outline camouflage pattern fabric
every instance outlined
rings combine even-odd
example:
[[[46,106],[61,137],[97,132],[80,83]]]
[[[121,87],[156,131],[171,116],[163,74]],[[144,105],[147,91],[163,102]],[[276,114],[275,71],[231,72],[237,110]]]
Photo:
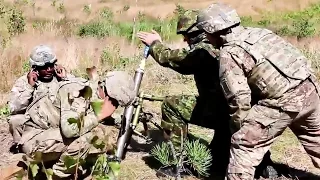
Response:
[[[205,99],[197,96],[191,95],[179,95],[177,96],[171,96],[166,98],[163,103],[161,107],[162,111],[162,118],[161,125],[164,129],[169,138],[173,144],[177,152],[181,151],[180,147],[181,145],[181,138],[186,139],[188,131],[188,125],[189,123],[208,128],[215,130],[213,139],[209,146],[212,150],[213,164],[211,168],[211,174],[217,179],[219,175],[223,180],[228,163],[229,152],[230,146],[230,139],[231,135],[229,127],[229,118],[226,106],[223,107],[224,101],[220,101],[218,96],[215,101],[215,105],[211,102],[209,102]]]
[[[112,71],[107,73],[105,81],[105,85],[108,96],[109,96],[117,100],[120,106],[126,106],[130,104],[134,99],[136,94],[134,90],[134,81],[132,76],[127,73],[123,71]]]
[[[301,112],[293,112],[283,111],[278,108],[269,107],[258,105],[253,106],[245,119],[241,129],[232,136],[232,144],[230,154],[230,163],[228,169],[228,179],[232,180],[249,179],[253,179],[255,168],[262,160],[262,158],[269,149],[272,144],[284,131],[288,126],[292,131],[296,135],[311,159],[315,167],[320,168],[320,152],[319,148],[320,142],[320,116],[319,95],[316,91],[313,83],[308,80],[293,91],[296,95],[295,101],[302,103],[304,108]]]
[[[175,96],[167,97],[161,107],[162,113],[162,118],[161,125],[165,130],[169,132],[173,132],[170,138],[176,149],[176,151],[180,151],[181,140],[181,136],[186,137],[188,130],[187,123],[190,123],[193,110],[195,108],[196,104],[197,101],[196,96],[188,95],[190,96],[184,95],[180,96]],[[200,122],[204,118],[199,118]]]
[[[27,79],[28,72],[21,77],[17,79],[11,90],[8,103],[10,112],[10,116],[8,117],[9,129],[13,136],[13,142],[18,143],[21,137],[21,132],[23,128],[23,124],[28,120],[28,117],[24,116],[25,111],[32,101],[45,94],[49,95],[52,101],[55,97],[56,92],[59,86],[58,83],[60,81],[66,81],[75,77],[71,74],[67,74],[65,78],[61,79],[61,80],[54,76],[50,82],[43,82],[39,79],[36,87],[32,87],[28,82],[28,77]],[[52,49],[45,45],[41,45],[34,47],[30,55],[29,60],[30,66],[42,66],[46,63],[54,63],[57,61],[56,56]]]
[[[212,93],[219,93],[220,88],[219,83],[219,73],[218,69],[219,63],[217,59],[219,51],[209,44],[208,40],[203,39],[199,43],[192,45],[192,48],[188,49],[189,48],[175,49],[171,49],[166,46],[158,41],[153,42],[150,48],[150,55],[154,58],[156,62],[163,66],[174,70],[181,74],[188,75],[194,75],[195,82],[198,90],[199,96],[205,96],[210,98]]]
[[[50,47],[46,45],[39,45],[35,47],[34,47],[30,55],[29,59],[29,63],[31,67],[34,66],[43,66],[47,63],[53,63],[57,61],[57,59],[56,55]]]
[[[54,100],[51,104],[57,107],[56,109],[51,108],[47,109],[39,110],[39,113],[44,113],[51,114],[55,111],[59,111],[59,117],[54,119],[46,119],[43,117],[52,117],[42,114],[38,119],[32,112],[28,112],[33,108],[28,109],[26,114],[30,114],[30,119],[24,125],[24,130],[21,138],[19,142],[22,146],[22,151],[31,158],[37,153],[42,153],[42,160],[46,162],[48,161],[59,160],[53,167],[54,173],[57,176],[61,178],[70,176],[75,170],[66,168],[63,162],[63,155],[68,155],[75,157],[77,153],[75,153],[79,148],[82,152],[87,151],[91,153],[90,139],[95,135],[99,135],[98,137],[104,138],[105,136],[95,132],[100,129],[94,130],[99,124],[97,119],[92,109],[88,109],[87,113],[84,117],[84,123],[80,133],[77,124],[72,124],[67,121],[71,118],[79,119],[79,114],[88,108],[83,97],[72,97],[70,102],[70,94],[72,95],[75,91],[83,89],[88,83],[86,80],[79,78],[79,81],[69,82],[60,82],[60,87]],[[41,99],[49,99],[48,95]],[[45,108],[46,106],[42,105],[40,108]],[[40,100],[36,102],[46,102]],[[81,133],[83,136],[79,137]],[[51,112],[45,112],[50,110]]]
[[[99,121],[92,108],[81,95],[79,96],[81,90],[88,86],[93,85],[93,87],[97,87],[93,82],[80,78],[73,78],[71,81],[59,82],[59,87],[56,93],[55,98],[51,103],[50,95],[43,96],[28,107],[26,114],[30,116],[29,120],[24,125],[24,130],[19,143],[22,147],[23,152],[31,158],[37,153],[42,153],[42,161],[57,161],[53,167],[54,175],[61,178],[68,177],[75,172],[75,165],[71,168],[65,167],[64,158],[67,155],[77,159],[79,149],[81,152],[81,158],[87,160],[90,154],[90,159],[95,158],[98,154],[105,153],[114,148],[108,139],[110,135],[103,125],[99,124]],[[105,88],[113,92],[111,94],[117,101],[121,101],[124,105],[130,103],[134,97],[133,80],[126,72],[116,71],[118,72],[110,72],[106,78],[106,82],[104,82]],[[95,135],[107,145],[102,149],[97,149],[90,142]],[[70,123],[68,119],[78,119],[83,112],[86,112],[83,118],[83,124],[80,130],[77,123]],[[117,85],[119,86],[111,89],[111,85],[113,86]],[[98,93],[94,89],[93,93]],[[34,112],[38,108],[38,113]],[[58,113],[58,117],[54,116]],[[79,164],[81,168],[83,164]]]
[[[215,130],[215,134],[210,146],[212,148],[213,164],[211,173],[224,177],[228,163],[231,134],[229,124],[228,108],[219,85],[218,66],[218,62],[217,57],[218,51],[211,46],[206,39],[202,39],[199,43],[192,45],[190,49],[185,48],[172,50],[156,40],[150,47],[151,56],[162,66],[170,68],[182,74],[193,74],[199,94],[198,96],[192,95],[180,95],[169,97],[167,97],[162,105],[162,115],[163,119],[161,123],[163,127],[168,134],[175,147],[178,152],[180,151],[181,137],[186,138],[188,132],[187,127],[187,123],[193,123],[201,126],[208,127]]]
[[[200,12],[197,18],[197,28],[203,30],[207,33],[212,34],[216,32],[230,28],[240,23],[241,21],[240,17],[237,13],[235,9],[228,5],[220,2],[218,3],[214,3],[209,6],[209,7],[205,9]]]
[[[23,129],[23,125],[28,119],[24,114],[26,110],[26,109],[33,99],[35,99],[43,94],[47,94],[48,93],[50,94],[52,98],[55,91],[58,87],[58,81],[55,77],[52,81],[47,83],[39,81],[38,84],[37,88],[35,88],[29,85],[27,78],[27,74],[25,74],[25,75],[19,78],[15,83],[10,93],[8,102],[9,108],[11,114],[8,118],[9,127],[10,132],[12,132],[14,142],[16,143],[20,140],[21,136],[21,129]]]
[[[23,124],[28,120],[25,116],[24,114],[15,114],[17,115],[12,115],[8,117],[9,131],[11,134],[13,138],[13,142],[16,143],[18,143],[20,141],[22,132],[23,132]]]
[[[255,99],[259,99],[257,103],[267,106],[271,106],[280,108],[285,111],[300,112],[303,108],[303,104],[292,101],[292,97],[286,97],[284,94],[299,85],[301,81],[307,79],[312,72],[306,58],[298,50],[278,36],[268,31],[268,35],[259,33],[259,28],[244,28],[240,26],[233,29],[233,33],[226,35],[226,39],[231,40],[223,48],[221,52],[220,69],[221,85],[227,98],[236,97],[238,101],[229,101],[232,109],[232,120],[240,127],[243,119],[247,114],[251,107],[251,103],[252,95]],[[277,61],[276,58],[280,58],[284,61]],[[256,43],[251,42],[251,47],[248,42],[251,40]],[[277,48],[268,48],[272,46]],[[259,66],[255,65],[259,62]],[[282,46],[285,47],[280,50]],[[236,38],[241,37],[241,39]]]
[[[196,25],[197,16],[199,12],[198,10],[187,10],[180,16],[179,16],[177,24],[177,34],[186,34],[194,32],[199,30]]]
[[[320,150],[314,147],[319,147],[320,137],[319,129],[320,125],[318,82],[314,77],[305,57],[294,47],[275,34],[254,33],[259,31],[255,28],[244,28],[240,26],[232,29],[232,33],[226,35],[226,40],[230,40],[230,46],[228,42],[220,51],[220,76],[224,94],[229,103],[231,119],[237,126],[240,130],[233,134],[231,141],[230,160],[228,175],[228,179],[253,179],[255,168],[261,161],[264,155],[269,149],[273,141],[288,127],[294,132],[304,147],[311,158],[315,166],[319,167]],[[278,50],[265,48],[272,43],[272,47],[277,47]],[[256,103],[252,106],[251,104],[253,99]],[[275,62],[277,57],[279,62]]]
[[[192,47],[195,43],[196,44],[206,38],[205,32],[201,30],[196,26],[197,24],[197,16],[199,12],[198,10],[186,10],[184,13],[179,16],[177,24],[177,34],[181,34],[182,35],[187,36],[189,42],[188,42]]]
[[[76,163],[70,167],[65,166],[65,157],[68,156],[75,159],[79,158],[83,160],[86,160],[86,164],[79,164],[79,169],[80,171],[84,169],[83,165],[84,166],[88,166],[88,162],[91,158],[93,160],[99,154],[105,153],[113,149],[113,145],[111,144],[109,139],[112,135],[107,130],[106,126],[100,124],[94,128],[80,137],[73,140],[69,139],[65,139],[61,133],[59,128],[49,129],[38,134],[31,139],[24,143],[23,148],[23,152],[30,157],[32,157],[37,153],[41,153],[41,159],[44,163],[48,162],[57,161],[52,168],[55,176],[61,178],[66,178],[70,176],[75,173]],[[90,142],[96,135],[100,140],[106,143],[106,146],[102,149],[94,147]],[[37,129],[27,126],[28,131],[37,131]],[[78,152],[80,151],[80,158]]]
[[[220,126],[228,124],[228,116],[223,116],[223,113],[227,115],[227,109],[223,111],[223,109],[212,105],[212,103],[208,102],[204,99],[200,97],[192,95],[178,95],[176,96],[170,96],[165,99],[161,107],[162,111],[162,117],[161,126],[169,132],[172,132],[170,138],[176,148],[177,151],[180,151],[181,136],[186,137],[188,131],[187,124],[189,123],[208,128],[215,129]],[[222,118],[226,123],[222,123],[218,124],[218,119]]]

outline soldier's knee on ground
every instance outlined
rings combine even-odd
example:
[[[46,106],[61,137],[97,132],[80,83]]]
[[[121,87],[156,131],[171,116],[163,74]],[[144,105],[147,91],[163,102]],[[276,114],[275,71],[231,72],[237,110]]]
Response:
[[[64,163],[59,161],[60,162],[58,162],[52,166],[53,173],[57,180],[58,178],[60,179],[67,178],[71,176],[73,175],[71,174],[74,174],[76,170],[76,166],[74,165],[73,167],[67,168]],[[80,169],[79,170],[80,172]]]
[[[23,125],[27,120],[24,114],[15,114],[17,115],[12,115],[8,118],[9,130],[13,137],[14,142],[16,143],[20,140],[22,132],[23,132]]]
[[[46,161],[57,160],[61,154],[65,151],[67,146],[63,143],[63,140],[59,129],[49,129],[45,131],[38,133],[33,129],[30,129],[30,131],[27,131],[25,136],[22,137],[22,152],[31,157],[35,154],[34,153],[38,152],[42,153],[45,162]],[[33,136],[30,140],[29,138],[32,134]]]
[[[69,177],[76,172],[76,168],[78,167],[78,171],[81,172],[82,170],[82,162],[85,162],[81,160],[85,160],[87,156],[87,154],[90,148],[89,148],[88,144],[84,144],[84,145],[77,143],[79,144],[73,144],[73,146],[68,148],[60,157],[56,163],[52,166],[52,168],[54,175],[60,178],[67,178]],[[68,163],[66,163],[67,159],[68,156],[68,159],[72,159],[76,160],[79,158],[79,163],[77,167],[77,162],[70,164],[74,161],[71,161]],[[81,146],[77,148],[76,145],[80,145]],[[79,157],[79,150],[81,152]],[[66,166],[66,164],[68,164],[69,167]]]
[[[107,152],[108,151],[112,149],[109,138],[112,132],[108,132],[108,129],[103,125],[99,124],[98,126],[93,129],[89,132],[83,135],[75,140],[68,146],[66,151],[62,154],[59,160],[60,161],[53,165],[53,171],[55,175],[61,178],[65,178],[70,176],[75,173],[75,170],[76,164],[68,168],[65,165],[64,161],[66,156],[72,157],[74,159],[79,159],[77,158],[83,159],[87,163],[88,157],[91,161],[94,157]],[[100,148],[94,146],[92,140],[94,139],[98,139],[105,143],[105,145]],[[79,164],[79,170],[82,171],[83,169],[82,164]],[[80,150],[80,156],[78,156]]]
[[[39,142],[38,143],[37,145],[36,141],[29,141],[22,145],[22,151],[31,158],[38,152],[42,153],[41,158],[42,161],[45,162],[53,161],[58,160],[62,153],[65,148],[65,145],[62,143],[58,142],[54,140],[49,140],[45,141]]]

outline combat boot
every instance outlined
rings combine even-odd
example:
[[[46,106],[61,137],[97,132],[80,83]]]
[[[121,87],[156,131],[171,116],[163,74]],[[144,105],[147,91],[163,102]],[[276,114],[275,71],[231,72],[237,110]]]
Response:
[[[255,174],[255,178],[259,178],[261,176],[264,178],[269,179],[276,178],[282,175],[288,175],[289,173],[289,169],[284,165],[274,163],[271,159],[271,154],[269,150],[265,155],[262,161],[256,168]]]
[[[169,165],[171,166],[166,166],[159,168],[156,172],[156,176],[159,177],[174,177],[174,178],[178,177],[178,173],[176,165]],[[184,165],[180,170],[180,172],[179,173],[181,178],[183,178],[189,175],[194,175],[195,172],[189,167],[186,165]]]

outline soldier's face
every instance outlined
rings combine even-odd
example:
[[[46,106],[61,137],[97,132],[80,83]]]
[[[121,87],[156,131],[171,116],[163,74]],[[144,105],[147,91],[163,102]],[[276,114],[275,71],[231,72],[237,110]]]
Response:
[[[44,66],[40,66],[35,69],[39,72],[39,78],[45,80],[51,80],[53,78],[54,74],[54,63],[48,63]]]

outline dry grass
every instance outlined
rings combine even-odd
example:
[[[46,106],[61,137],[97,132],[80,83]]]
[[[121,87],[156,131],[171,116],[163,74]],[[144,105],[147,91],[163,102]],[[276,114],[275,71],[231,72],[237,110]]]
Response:
[[[135,5],[135,1],[123,0],[116,1],[106,0],[90,0],[64,1],[65,13],[58,13],[57,8],[62,1],[57,1],[56,6],[52,7],[52,1],[34,0],[35,4],[33,9],[31,3],[21,6],[28,19],[28,27],[25,33],[13,38],[10,46],[0,52],[0,84],[1,90],[0,99],[1,97],[0,106],[6,103],[7,95],[14,82],[25,70],[24,65],[27,63],[28,55],[34,46],[40,44],[47,44],[53,47],[57,54],[60,63],[66,67],[69,71],[84,70],[86,67],[94,65],[98,67],[101,72],[109,70],[119,61],[115,58],[106,64],[102,64],[100,57],[104,49],[108,48],[113,57],[131,57],[136,56],[141,57],[142,49],[137,46],[131,46],[124,37],[110,37],[101,39],[86,37],[80,38],[73,34],[75,27],[78,23],[88,22],[97,17],[98,11],[105,7],[111,8],[114,12],[118,12],[116,19],[118,21],[132,21],[132,17],[137,15],[140,10],[150,16],[164,18],[171,14],[175,8],[175,3],[177,2],[187,8],[203,8],[213,1],[200,0],[196,2],[189,0],[172,1],[160,0],[151,1],[147,0],[139,0],[138,6]],[[158,65],[149,57],[142,87],[146,93],[152,93],[156,95],[187,94],[191,94],[196,92],[195,84],[190,80],[190,76],[186,77],[178,74],[171,70],[163,68]],[[315,173],[320,174],[313,166],[309,158],[299,144],[297,140],[290,131],[286,131],[277,141],[272,148],[272,158],[277,161],[287,164],[298,169],[307,170]],[[320,1],[316,0],[284,0],[279,1],[261,0],[245,0],[241,1],[229,0],[223,0],[229,3],[238,10],[240,15],[259,15],[264,9],[271,12],[303,9],[311,3]],[[121,170],[121,179],[156,179],[155,172],[145,160],[148,155],[147,151],[151,146],[142,146],[138,147],[142,152],[130,152],[126,160],[122,163]],[[294,44],[311,52],[313,63],[318,67],[318,52],[319,48],[318,38],[309,38],[298,41],[293,38],[287,38]],[[8,136],[7,126],[4,120],[0,120],[0,139],[2,143],[2,151],[7,152],[12,138]],[[213,135],[213,131],[195,126],[191,126],[191,133],[208,141],[210,141]],[[138,58],[132,58],[133,62],[128,63],[124,70],[133,73],[139,62]],[[146,102],[145,106],[148,110],[159,113],[160,109],[159,103],[154,103]],[[8,153],[1,154],[0,168],[10,162],[11,155]],[[44,23],[40,28],[34,30],[33,26],[36,19]],[[91,14],[86,13],[82,10],[84,6],[91,4]],[[174,48],[185,46],[183,42],[178,42],[169,45]],[[67,17],[68,23],[57,25],[59,21],[62,17]],[[129,6],[129,10],[123,11],[124,6]],[[7,0],[7,2],[12,2],[12,0]]]

